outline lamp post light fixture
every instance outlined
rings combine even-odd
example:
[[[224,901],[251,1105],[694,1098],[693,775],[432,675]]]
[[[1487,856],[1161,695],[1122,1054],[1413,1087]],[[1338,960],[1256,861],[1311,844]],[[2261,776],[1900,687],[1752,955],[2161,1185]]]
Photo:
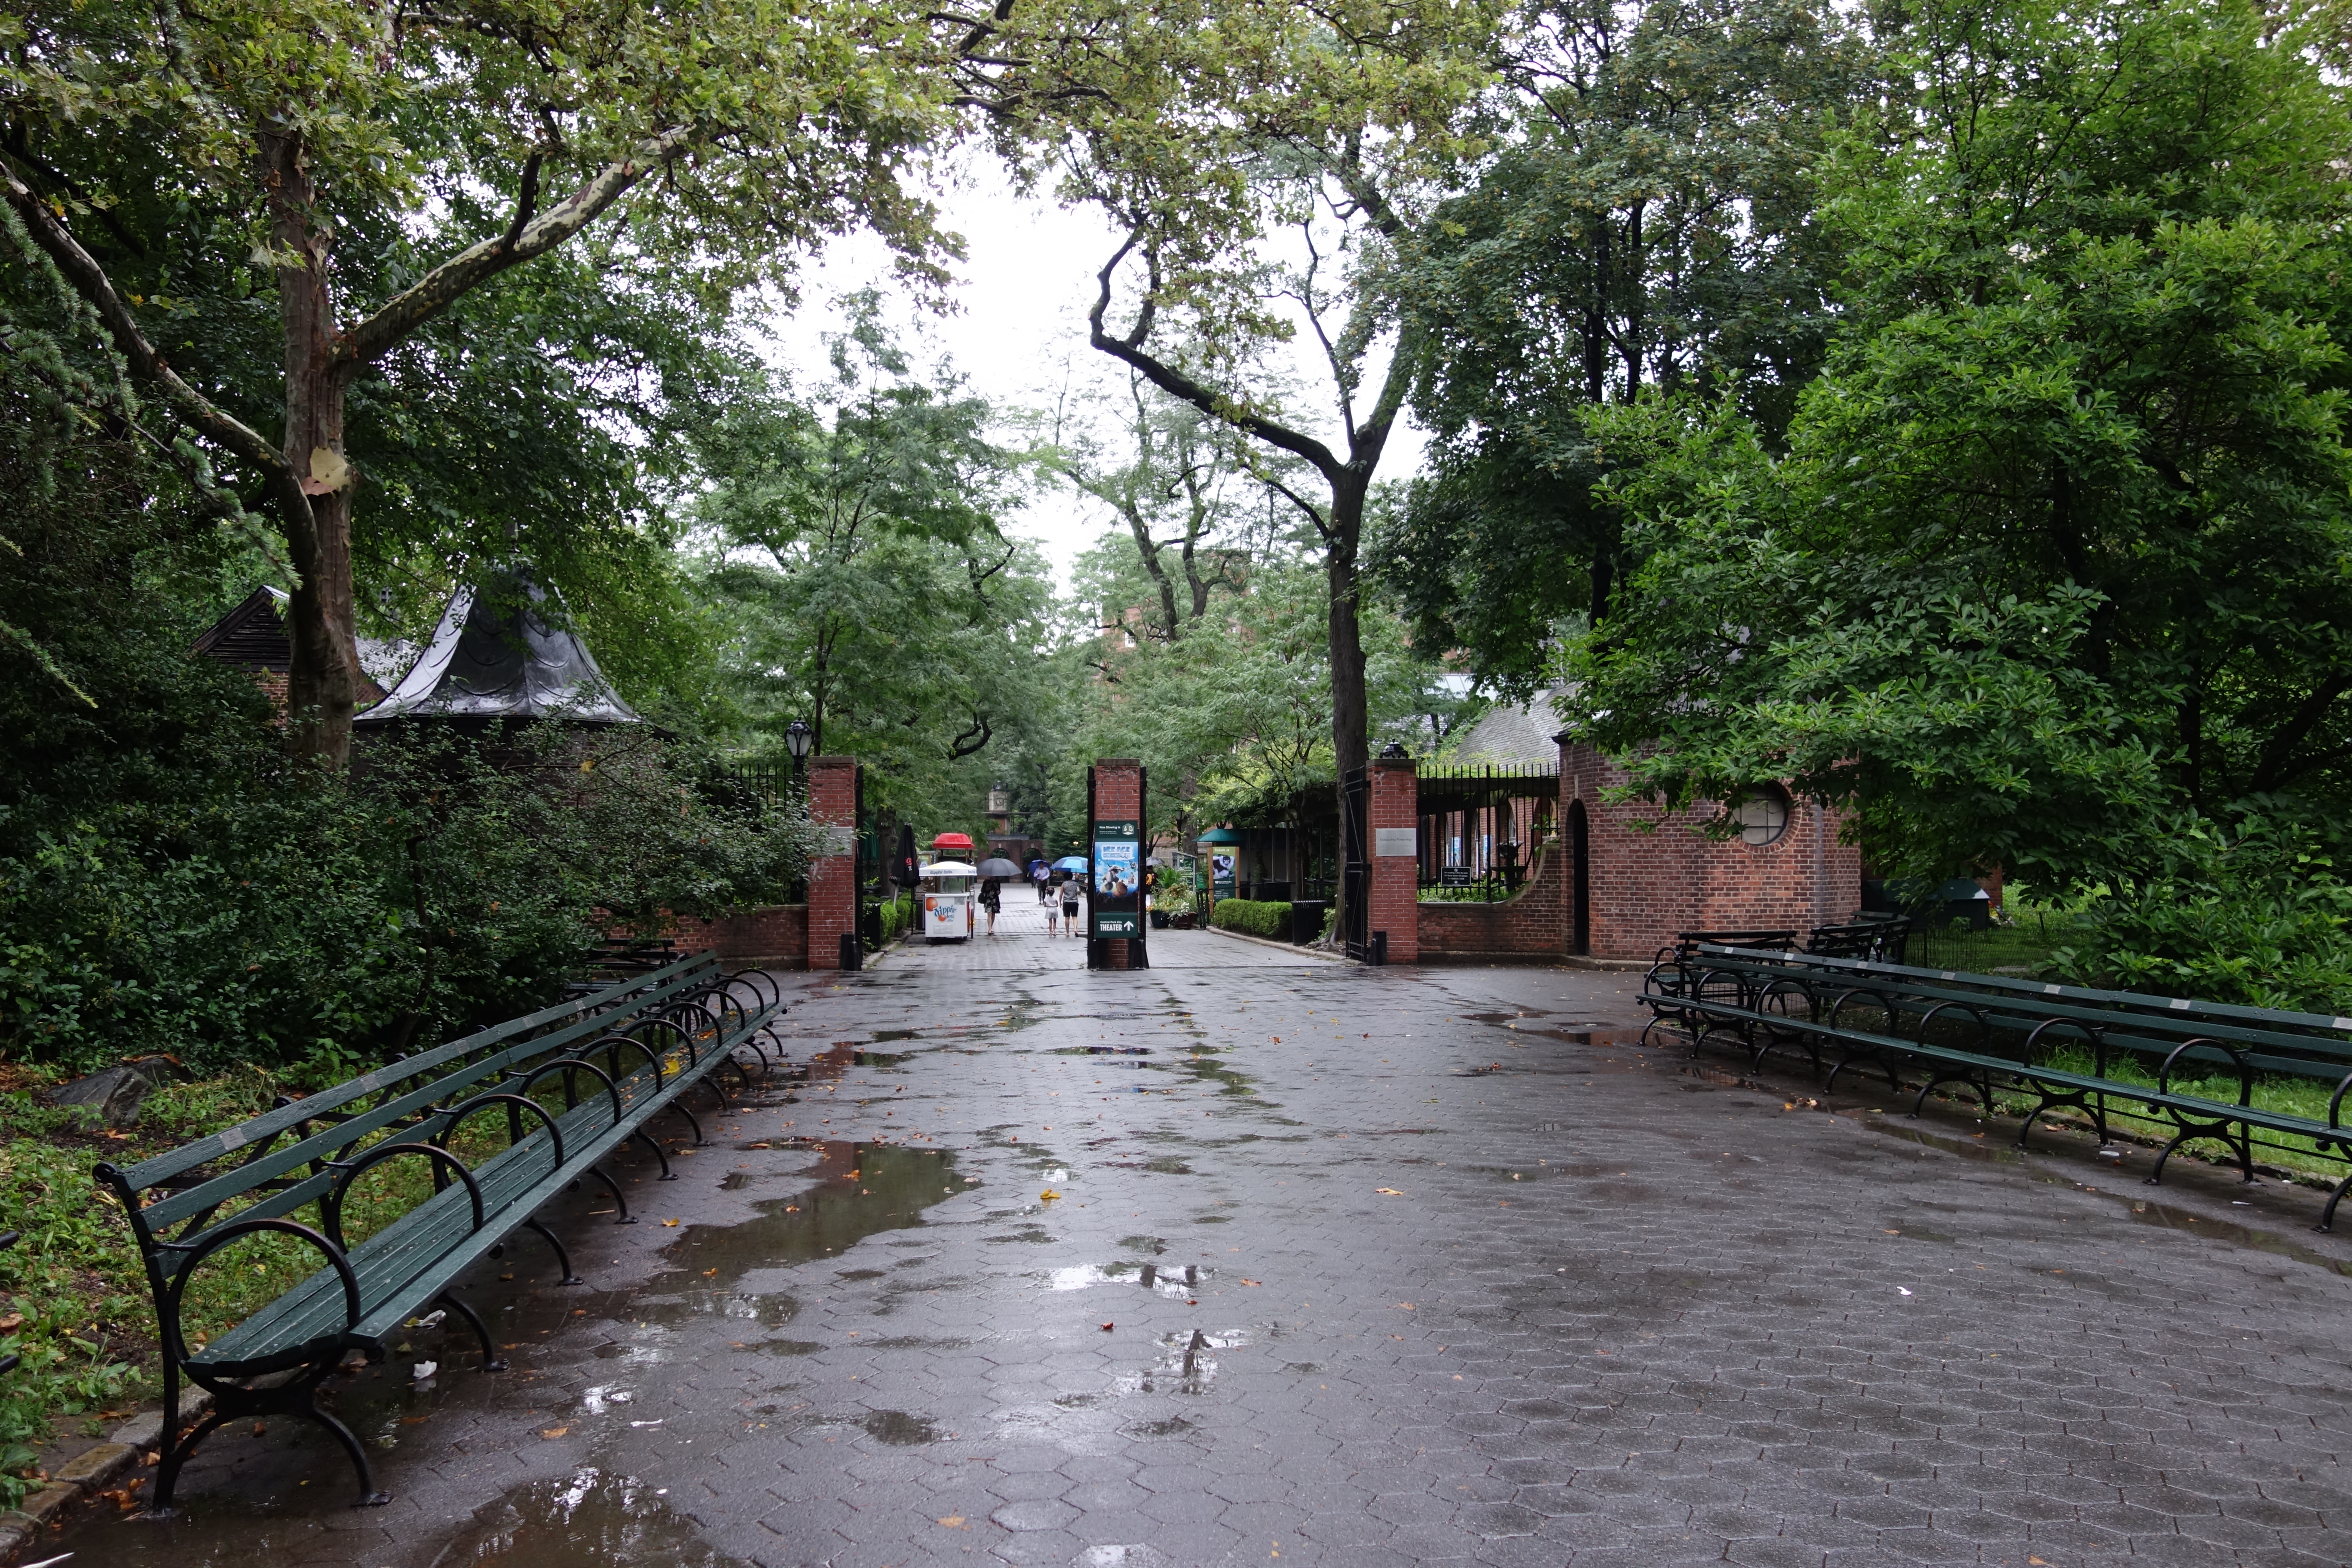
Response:
[[[814,738],[814,731],[804,721],[796,718],[785,728],[785,742],[796,773],[801,769],[810,751]]]

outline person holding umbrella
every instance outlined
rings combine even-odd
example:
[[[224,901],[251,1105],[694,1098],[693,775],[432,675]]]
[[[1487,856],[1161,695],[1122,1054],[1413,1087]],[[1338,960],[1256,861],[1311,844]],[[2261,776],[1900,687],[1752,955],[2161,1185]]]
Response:
[[[1060,897],[1063,921],[1070,937],[1076,938],[1081,936],[1079,916],[1083,889],[1080,878],[1087,871],[1088,862],[1084,857],[1069,856],[1055,862],[1055,869],[1069,871],[1070,875],[1062,884]]]
[[[999,857],[992,857],[982,862],[977,870],[982,880],[979,895],[980,907],[987,913],[988,925],[987,933],[992,937],[995,921],[1002,909],[1001,882],[1007,878],[1017,878],[1020,874],[1019,868],[1008,859]]]

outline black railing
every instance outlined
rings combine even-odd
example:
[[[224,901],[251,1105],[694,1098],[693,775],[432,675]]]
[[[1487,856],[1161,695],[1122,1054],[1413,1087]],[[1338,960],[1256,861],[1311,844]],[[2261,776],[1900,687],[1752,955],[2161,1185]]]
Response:
[[[799,798],[805,789],[805,773],[796,775],[790,762],[738,761],[711,763],[705,773],[705,788],[715,794],[735,793],[755,798],[770,805],[780,805]]]
[[[1557,836],[1558,767],[1539,764],[1426,765],[1420,770],[1417,781],[1417,883],[1424,901],[1498,901],[1517,894],[1535,864],[1538,852]]]

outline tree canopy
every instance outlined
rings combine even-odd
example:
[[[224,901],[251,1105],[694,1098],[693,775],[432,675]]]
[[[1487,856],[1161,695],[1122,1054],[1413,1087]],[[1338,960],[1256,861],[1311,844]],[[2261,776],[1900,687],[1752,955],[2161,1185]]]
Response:
[[[2284,809],[2341,819],[2352,746],[2351,451],[2345,428],[2345,98],[2313,62],[2308,39],[2246,4],[2069,6],[2026,3],[1922,10],[1901,34],[1896,71],[1918,84],[1838,141],[1823,220],[1847,259],[1845,316],[1821,376],[1801,393],[1782,451],[1730,395],[1658,400],[1589,420],[1636,568],[1610,616],[1565,648],[1582,731],[1638,757],[1637,778],[1670,800],[1728,799],[1773,776],[1856,811],[1866,845],[1887,865],[1930,871],[1993,864],[2063,883],[2146,868],[2188,817]]]

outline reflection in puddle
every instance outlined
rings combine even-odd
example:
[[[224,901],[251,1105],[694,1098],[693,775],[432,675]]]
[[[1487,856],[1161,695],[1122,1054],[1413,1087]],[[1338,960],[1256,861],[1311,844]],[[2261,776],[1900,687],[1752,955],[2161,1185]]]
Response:
[[[633,1360],[661,1360],[656,1338],[667,1325],[701,1315],[734,1318],[754,1327],[776,1327],[793,1320],[800,1305],[790,1294],[742,1290],[740,1284],[747,1273],[840,1257],[867,1237],[922,1224],[921,1210],[966,1187],[954,1175],[950,1152],[884,1144],[830,1141],[814,1144],[818,1163],[788,1178],[810,1184],[802,1193],[753,1204],[756,1218],[728,1225],[694,1225],[665,1251],[670,1264],[686,1271],[675,1289],[639,1298],[625,1314],[640,1321]],[[878,1274],[852,1270],[844,1279],[878,1279]]]
[[[658,1564],[662,1568],[742,1568],[741,1560],[721,1554],[699,1543],[694,1525],[670,1510],[664,1492],[630,1477],[607,1474],[593,1467],[583,1467],[566,1479],[537,1482],[478,1512],[473,1525],[433,1559],[436,1568],[457,1568],[461,1564],[498,1564],[514,1568],[619,1568],[625,1564]]]
[[[806,1062],[792,1068],[789,1076],[796,1079],[821,1080],[836,1079],[845,1071],[854,1067],[883,1071],[897,1071],[914,1058],[911,1053],[885,1053],[860,1049],[855,1042],[836,1042],[825,1051],[813,1054]]]
[[[1104,1266],[1084,1266],[1054,1269],[1042,1276],[1055,1291],[1064,1291],[1083,1289],[1100,1284],[1134,1284],[1174,1299],[1185,1299],[1194,1294],[1204,1281],[1213,1277],[1215,1270],[1195,1265],[1166,1268],[1154,1262],[1123,1262]]]
[[[1247,1345],[1251,1337],[1238,1330],[1213,1333],[1196,1330],[1170,1332],[1158,1337],[1159,1352],[1150,1370],[1122,1374],[1114,1383],[1114,1392],[1124,1394],[1156,1393],[1194,1394],[1204,1393],[1216,1375],[1220,1365],[1216,1352]]]

